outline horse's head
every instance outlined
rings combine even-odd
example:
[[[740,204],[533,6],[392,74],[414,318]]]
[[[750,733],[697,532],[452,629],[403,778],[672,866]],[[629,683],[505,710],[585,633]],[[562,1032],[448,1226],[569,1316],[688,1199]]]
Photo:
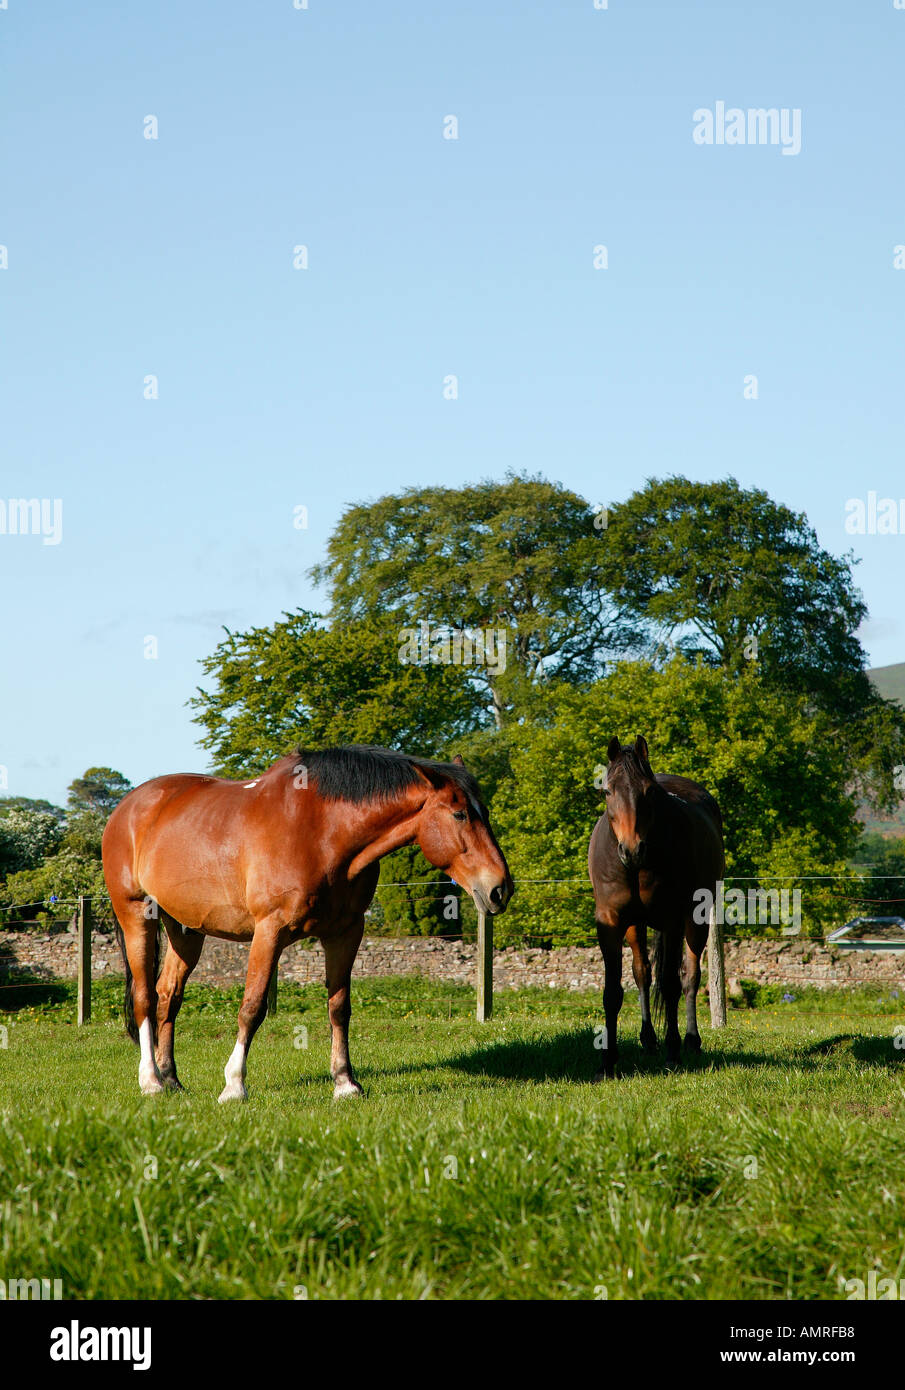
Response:
[[[453,765],[462,769],[461,773],[452,773],[440,766],[415,760],[414,765],[432,788],[418,818],[417,843],[431,864],[445,871],[472,896],[478,909],[488,914],[495,914],[504,910],[514,890],[508,866],[493,833],[474,778],[465,771],[463,760],[457,754]]]
[[[650,831],[655,811],[657,783],[650,765],[646,740],[638,735],[633,745],[622,746],[617,736],[612,738],[607,748],[608,764],[605,787],[606,812],[617,846],[618,856],[625,867],[639,868],[643,865]]]

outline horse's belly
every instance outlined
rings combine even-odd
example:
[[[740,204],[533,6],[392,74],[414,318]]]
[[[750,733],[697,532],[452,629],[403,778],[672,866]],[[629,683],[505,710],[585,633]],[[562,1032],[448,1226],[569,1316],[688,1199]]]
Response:
[[[641,887],[636,895],[635,901],[637,905],[639,919],[652,928],[658,929],[676,919],[676,903],[675,896],[661,882],[647,889]]]
[[[678,923],[683,925],[691,906],[681,894],[665,894],[661,892],[652,896],[642,907],[640,915],[645,925],[657,931],[665,930],[672,931]]]
[[[205,934],[229,940],[250,941],[254,934],[254,921],[248,912],[233,908],[209,908],[202,914],[196,928]],[[184,921],[183,925],[192,926],[196,924]]]
[[[225,900],[221,886],[200,881],[169,888],[160,894],[155,894],[152,880],[145,884],[148,892],[164,911],[183,926],[226,939],[250,940],[254,930],[253,918],[246,908]]]
[[[230,939],[250,939],[253,931],[253,920],[246,902],[239,855],[209,835],[186,835],[177,821],[162,828],[140,852],[138,874],[142,890],[161,905],[162,909],[185,927]]]

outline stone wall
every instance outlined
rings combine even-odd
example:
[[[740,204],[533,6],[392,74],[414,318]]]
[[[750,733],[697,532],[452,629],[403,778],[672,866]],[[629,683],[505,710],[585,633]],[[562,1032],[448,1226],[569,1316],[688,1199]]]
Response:
[[[726,974],[730,992],[738,992],[739,981],[822,988],[871,984],[905,989],[905,953],[844,950],[813,942],[744,940],[726,942]],[[476,946],[437,938],[399,938],[365,937],[355,967],[356,976],[419,976],[468,985],[474,982]],[[511,947],[494,952],[494,986],[502,990],[528,986],[600,991],[603,981],[602,959],[596,946],[542,950]],[[46,978],[74,978],[77,973],[76,939],[72,930],[48,936],[24,931],[0,932],[0,978],[27,970]],[[209,938],[192,979],[222,985],[244,981],[248,946]],[[280,962],[280,978],[297,982],[324,981],[323,953],[317,942],[291,947]],[[113,936],[94,932],[91,971],[95,979],[123,972],[119,952]],[[625,960],[624,981],[631,986],[629,959]]]

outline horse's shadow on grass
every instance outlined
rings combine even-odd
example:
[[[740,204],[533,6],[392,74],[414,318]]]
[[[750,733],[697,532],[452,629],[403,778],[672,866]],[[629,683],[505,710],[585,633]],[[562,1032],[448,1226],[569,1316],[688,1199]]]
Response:
[[[10,1014],[24,1008],[60,1003],[66,999],[69,991],[65,983],[38,969],[21,970],[16,968],[14,955],[8,948],[0,947],[0,1013]]]
[[[617,1077],[650,1076],[681,1072],[697,1073],[732,1068],[756,1069],[773,1068],[817,1071],[847,1055],[860,1062],[894,1068],[900,1065],[905,1053],[895,1051],[892,1038],[845,1034],[826,1039],[807,1048],[777,1054],[717,1044],[699,1054],[683,1052],[679,1064],[667,1064],[662,1044],[656,1053],[646,1053],[637,1041],[620,1038]],[[410,1070],[452,1069],[488,1079],[580,1083],[590,1083],[599,1069],[601,1053],[594,1048],[594,1031],[566,1030],[530,1044],[519,1042],[495,1042]]]
[[[822,1061],[833,1060],[842,1056],[848,1051],[856,1060],[875,1065],[884,1065],[890,1068],[900,1067],[905,1059],[905,1052],[895,1046],[894,1037],[856,1034],[837,1034],[821,1040],[804,1049],[801,1055],[807,1059],[809,1065],[819,1066]]]

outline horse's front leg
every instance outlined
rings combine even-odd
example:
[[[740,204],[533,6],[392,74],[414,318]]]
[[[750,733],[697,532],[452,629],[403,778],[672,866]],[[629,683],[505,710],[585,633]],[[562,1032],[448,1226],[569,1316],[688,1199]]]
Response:
[[[685,938],[686,948],[683,963],[681,979],[686,1008],[686,1028],[684,1042],[687,1051],[699,1053],[702,1046],[697,1024],[696,1001],[701,977],[700,960],[708,935],[708,924],[698,925],[690,915],[685,922]]]
[[[663,1002],[666,1021],[665,1044],[667,1062],[678,1063],[681,1053],[681,1038],[678,1026],[678,1003],[682,988],[680,973],[683,945],[683,932],[681,922],[670,921],[661,927],[661,940],[659,944],[657,989]]]
[[[638,990],[641,1015],[640,1043],[646,1052],[657,1052],[657,1035],[651,1019],[650,996],[652,973],[647,946],[647,926],[641,926],[631,926],[626,934],[626,941],[632,950],[632,961],[633,977]]]
[[[219,1097],[219,1102],[248,1099],[245,1083],[248,1050],[255,1033],[266,1015],[269,984],[285,940],[283,919],[263,918],[256,924],[250,950],[245,992],[239,1012],[239,1025],[236,1044],[224,1070],[226,1084]]]
[[[616,1063],[618,1059],[617,1035],[618,1017],[624,995],[621,981],[622,969],[622,944],[624,932],[623,927],[598,923],[598,939],[604,959],[605,980],[603,997],[605,1020],[601,1066],[594,1078],[595,1082],[614,1078]]]
[[[334,1082],[334,1098],[362,1094],[362,1089],[354,1075],[349,1056],[348,1033],[351,1011],[350,985],[352,968],[363,936],[364,920],[363,913],[340,935],[322,940],[326,966],[326,983],[328,995],[328,1011],[332,1034],[331,1049],[331,1072]]]

